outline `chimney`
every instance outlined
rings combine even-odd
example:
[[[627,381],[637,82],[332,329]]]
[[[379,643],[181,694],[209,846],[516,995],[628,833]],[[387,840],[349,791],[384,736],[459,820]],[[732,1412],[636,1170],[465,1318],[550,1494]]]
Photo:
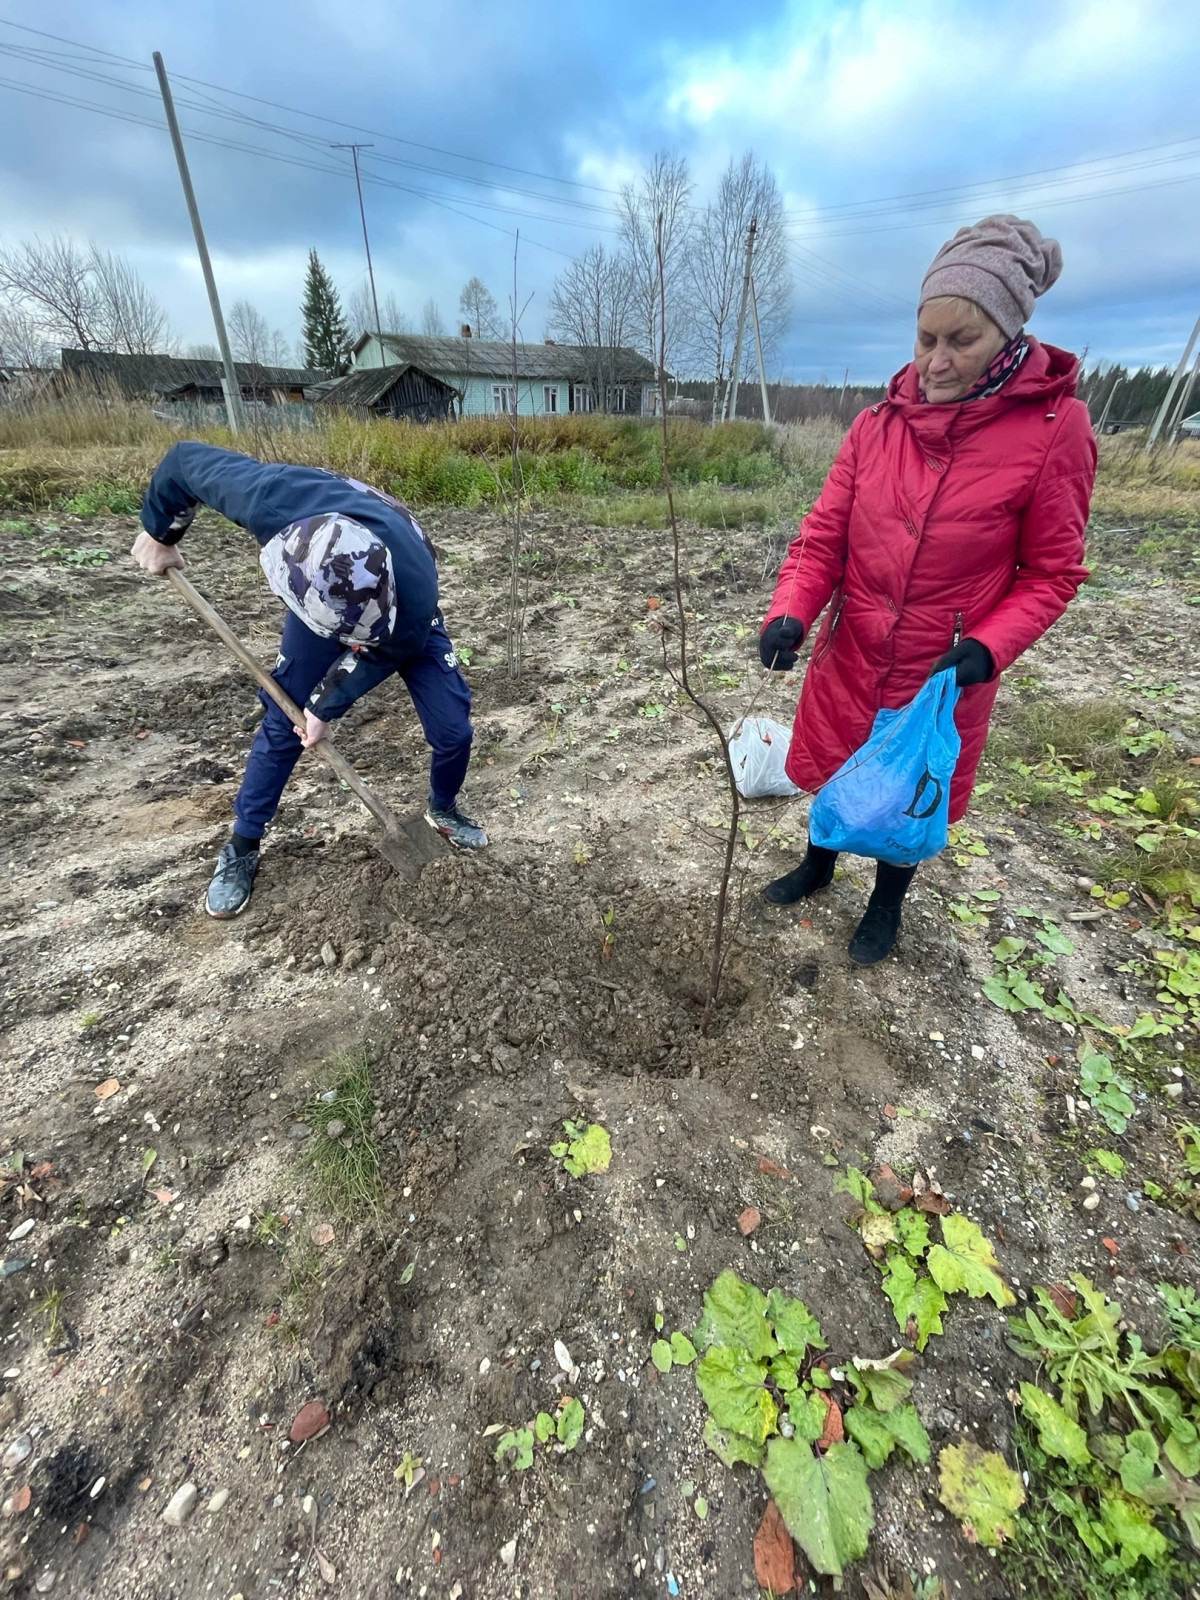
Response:
[[[548,337],[544,339],[544,344],[547,346],[554,346],[557,342],[552,338]]]
[[[463,323],[460,327],[460,336],[464,339],[470,339],[472,336],[472,330],[469,323]]]

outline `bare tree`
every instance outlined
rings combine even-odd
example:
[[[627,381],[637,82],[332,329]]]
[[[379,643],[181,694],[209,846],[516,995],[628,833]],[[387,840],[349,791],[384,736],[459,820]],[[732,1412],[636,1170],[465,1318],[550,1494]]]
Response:
[[[618,205],[620,236],[630,266],[634,304],[633,323],[637,347],[652,361],[658,361],[665,337],[665,356],[672,366],[686,339],[691,314],[688,260],[693,229],[693,216],[690,200],[692,185],[685,158],[660,151],[638,181],[622,186]],[[658,240],[660,217],[662,268],[660,275]],[[666,323],[659,329],[664,308]]]
[[[775,353],[788,324],[792,287],[782,197],[773,173],[749,151],[738,160],[732,160],[721,177],[715,200],[706,207],[700,219],[689,258],[698,358],[705,360],[714,377],[713,414],[715,420],[722,390],[732,376],[731,367],[744,270],[744,254],[750,221],[756,221],[753,276],[765,361]],[[741,378],[750,375],[758,359],[753,339],[744,339]]]
[[[147,354],[163,348],[169,341],[168,321],[165,311],[126,260],[91,245],[89,262],[97,297],[99,317],[109,348],[125,354]]]
[[[616,351],[628,343],[634,312],[633,274],[626,256],[608,252],[602,244],[595,244],[572,263],[554,282],[549,299],[548,325],[557,337],[586,349],[589,383],[596,409],[606,410],[615,381]]]
[[[471,327],[473,335],[477,338],[494,339],[502,336],[499,308],[494,297],[478,276],[472,276],[463,287],[459,300],[459,311]]]
[[[354,290],[344,301],[346,317],[355,343],[364,333],[376,333],[375,312],[369,289],[364,283]],[[381,332],[401,334],[410,331],[409,318],[400,310],[394,291],[379,299]]]
[[[0,366],[24,368],[48,367],[54,359],[55,351],[42,333],[36,321],[17,303],[9,304],[0,302]]]
[[[185,354],[188,359],[199,360],[214,360],[218,361],[222,359],[219,347],[213,343],[200,343],[189,345],[186,349]]]
[[[0,290],[11,305],[46,342],[88,349],[143,353],[162,348],[170,341],[165,313],[128,262],[91,244],[84,248],[62,235],[47,241],[37,239],[0,251]]]
[[[251,303],[243,300],[234,304],[228,317],[228,331],[230,344],[235,360],[252,364],[284,366],[291,364],[291,349],[284,335],[278,330],[271,330],[265,318]]]
[[[420,326],[421,334],[428,336],[441,336],[445,334],[445,330],[440,311],[436,303],[431,297],[422,308]]]

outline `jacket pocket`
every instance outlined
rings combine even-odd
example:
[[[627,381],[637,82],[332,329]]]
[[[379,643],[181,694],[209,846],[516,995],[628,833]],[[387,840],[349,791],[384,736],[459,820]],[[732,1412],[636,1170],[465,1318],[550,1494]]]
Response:
[[[815,667],[822,661],[830,649],[841,621],[846,601],[845,593],[839,593],[836,606],[828,620],[822,636],[818,640],[811,664]]]

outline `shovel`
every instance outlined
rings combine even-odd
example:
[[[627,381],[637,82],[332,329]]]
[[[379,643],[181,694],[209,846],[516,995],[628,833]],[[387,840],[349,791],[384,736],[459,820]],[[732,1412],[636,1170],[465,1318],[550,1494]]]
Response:
[[[380,855],[406,882],[416,883],[424,866],[441,854],[438,837],[419,814],[401,821],[383,801],[366,786],[350,762],[326,738],[312,747],[314,753],[326,762],[341,781],[352,790],[383,830],[373,841]],[[303,712],[229,628],[217,612],[194,587],[179,568],[169,568],[166,574],[179,595],[214,631],[299,730],[305,727]]]

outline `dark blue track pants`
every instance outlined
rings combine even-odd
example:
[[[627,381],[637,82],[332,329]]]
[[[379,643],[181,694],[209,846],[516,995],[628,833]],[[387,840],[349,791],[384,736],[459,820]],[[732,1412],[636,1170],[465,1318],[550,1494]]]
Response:
[[[397,669],[410,694],[432,753],[430,776],[431,801],[437,809],[452,805],[466,775],[473,733],[469,717],[472,695],[454,659],[453,645],[439,616],[421,653],[406,660]],[[304,748],[289,719],[263,690],[258,693],[267,711],[253,741],[243,781],[234,804],[237,834],[247,838],[260,838],[276,811],[285,785]],[[345,648],[337,639],[321,637],[290,612],[285,621],[277,665],[271,676],[301,707]]]

